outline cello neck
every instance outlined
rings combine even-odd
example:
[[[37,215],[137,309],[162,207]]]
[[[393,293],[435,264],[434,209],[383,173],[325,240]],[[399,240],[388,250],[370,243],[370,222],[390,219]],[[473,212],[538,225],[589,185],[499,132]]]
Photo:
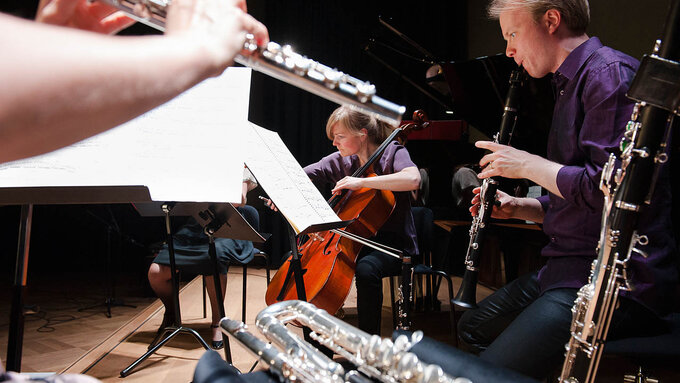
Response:
[[[376,150],[369,158],[366,163],[356,170],[352,175],[352,177],[361,177],[372,164],[380,157],[391,141],[393,141],[396,137],[403,129],[400,127],[394,130],[381,144]]]

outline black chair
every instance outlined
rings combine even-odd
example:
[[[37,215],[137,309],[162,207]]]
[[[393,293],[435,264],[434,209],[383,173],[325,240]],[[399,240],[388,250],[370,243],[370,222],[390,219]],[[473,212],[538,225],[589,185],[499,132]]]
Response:
[[[252,227],[259,232],[259,213],[254,207],[247,205],[239,208],[238,210]],[[242,301],[242,321],[246,323],[246,312],[247,290],[247,271],[248,263],[233,263],[236,265],[241,265],[243,268],[243,273],[242,282],[243,286]],[[270,284],[270,258],[268,254],[256,248],[253,248],[253,257],[260,257],[264,258],[266,267],[266,274],[267,286]],[[207,318],[207,299],[205,275],[203,278],[203,317]]]
[[[632,372],[634,374],[626,374],[624,382],[646,382],[651,383],[656,380],[645,376],[645,373],[652,372],[657,369],[666,369],[670,368],[674,369],[676,379],[680,373],[680,369],[677,364],[680,359],[680,313],[676,312],[671,314],[670,322],[671,328],[671,332],[664,334],[655,336],[643,337],[634,337],[607,341],[604,346],[603,357],[607,358],[620,357],[624,358],[639,366],[638,371]]]
[[[451,278],[445,271],[432,269],[432,260],[434,217],[432,210],[426,207],[411,207],[412,212],[416,229],[420,256],[418,260],[414,260],[413,270],[412,274],[414,283],[417,283],[419,288],[414,290],[424,292],[423,303],[425,310],[435,310],[438,302],[437,296],[442,280],[447,282],[450,310],[450,319],[451,333],[454,341],[457,345],[457,329],[452,300],[454,299],[453,286]],[[395,308],[394,283],[393,275],[390,279],[390,286],[393,320],[393,324],[396,329],[397,323],[397,316]],[[425,287],[423,290],[422,281],[418,276],[425,276]],[[411,301],[411,306],[415,303]]]

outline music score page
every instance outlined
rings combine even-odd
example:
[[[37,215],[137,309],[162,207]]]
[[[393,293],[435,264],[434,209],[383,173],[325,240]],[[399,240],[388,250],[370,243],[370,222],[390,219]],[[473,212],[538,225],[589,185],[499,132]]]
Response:
[[[248,141],[246,145],[249,149],[246,159],[246,164],[277,207],[291,225],[298,235],[311,226],[342,222],[331,208],[276,132],[265,129],[255,124],[249,123],[251,128]]]
[[[67,147],[47,154],[0,165],[0,188],[30,187],[35,188],[105,186],[140,186],[148,188],[152,201],[201,202],[223,202],[240,203],[244,155],[244,147],[241,142],[243,128],[247,123],[251,70],[247,68],[229,68],[219,77],[208,79],[170,101],[118,127]]]

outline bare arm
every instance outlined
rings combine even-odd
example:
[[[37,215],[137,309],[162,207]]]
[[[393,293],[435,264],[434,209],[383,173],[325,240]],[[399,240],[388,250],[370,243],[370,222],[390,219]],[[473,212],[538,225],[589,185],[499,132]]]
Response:
[[[39,154],[65,146],[116,126],[163,103],[208,77],[220,74],[232,61],[243,45],[246,32],[254,33],[261,42],[268,39],[266,28],[242,10],[246,7],[244,1],[204,0],[178,0],[173,2],[168,19],[166,36],[116,37],[39,24],[0,14],[0,44],[3,48],[3,58],[0,62],[0,128],[0,163]]]
[[[362,188],[369,188],[394,191],[409,191],[418,189],[420,185],[420,173],[416,167],[407,167],[396,173],[372,177],[357,178],[355,177],[346,177],[338,181],[332,192],[334,193],[340,190],[345,189],[356,190]]]

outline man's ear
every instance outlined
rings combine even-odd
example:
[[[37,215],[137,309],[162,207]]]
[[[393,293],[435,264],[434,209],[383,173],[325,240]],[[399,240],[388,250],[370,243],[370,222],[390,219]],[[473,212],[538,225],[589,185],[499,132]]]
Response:
[[[557,30],[561,24],[561,15],[559,11],[555,9],[550,9],[543,15],[543,22],[547,29],[550,34],[554,34]]]

